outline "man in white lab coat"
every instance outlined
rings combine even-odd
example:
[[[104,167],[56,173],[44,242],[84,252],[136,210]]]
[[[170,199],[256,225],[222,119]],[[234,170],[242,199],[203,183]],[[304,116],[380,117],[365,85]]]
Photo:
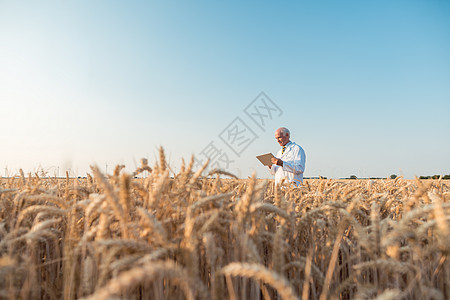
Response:
[[[306,156],[303,148],[290,140],[290,133],[287,128],[281,127],[275,131],[275,137],[277,141],[282,148],[278,151],[276,157],[272,158],[272,165],[268,166],[270,174],[275,175],[275,183],[279,185],[284,178],[284,183],[293,183],[300,186],[303,182],[303,175],[305,168],[306,160]]]

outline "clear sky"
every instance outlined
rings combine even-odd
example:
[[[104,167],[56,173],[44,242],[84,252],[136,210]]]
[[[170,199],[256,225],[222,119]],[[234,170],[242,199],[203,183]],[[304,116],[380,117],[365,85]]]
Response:
[[[254,157],[260,154],[278,151],[279,147],[274,138],[274,130],[283,125],[291,130],[291,139],[303,147],[307,156],[305,176],[349,177],[384,177],[395,174],[411,178],[417,175],[450,174],[450,1],[440,0],[332,1],[81,1],[0,1],[0,175],[14,175],[21,167],[26,172],[34,172],[41,168],[53,175],[70,169],[71,175],[84,176],[92,163],[110,173],[116,164],[125,164],[129,172],[134,170],[143,156],[153,165],[161,144],[173,168],[177,172],[182,156],[188,161],[193,153],[201,160],[208,156],[213,159],[228,159],[228,171],[245,178],[256,170],[258,177],[268,178],[269,174]],[[268,110],[261,106],[261,92],[271,100]],[[260,118],[249,111],[259,107]],[[261,127],[250,116],[265,123]]]

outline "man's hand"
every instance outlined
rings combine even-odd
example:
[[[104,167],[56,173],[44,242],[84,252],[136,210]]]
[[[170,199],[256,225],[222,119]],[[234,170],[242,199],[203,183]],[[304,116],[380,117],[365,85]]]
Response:
[[[271,159],[272,164],[275,164],[282,167],[283,165],[283,161],[280,159],[273,157]]]

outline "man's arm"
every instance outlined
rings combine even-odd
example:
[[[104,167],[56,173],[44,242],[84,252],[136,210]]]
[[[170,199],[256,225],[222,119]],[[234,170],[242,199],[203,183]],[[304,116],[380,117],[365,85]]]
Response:
[[[295,174],[299,174],[303,173],[305,169],[306,157],[305,153],[301,147],[295,148],[297,148],[295,151],[293,160],[285,161],[284,160],[282,166],[284,171],[290,172]]]
[[[268,165],[268,169],[271,175],[275,175],[278,167],[279,166],[273,165],[269,166]]]
[[[272,165],[267,167],[271,175],[275,175],[277,171],[280,166],[277,162],[280,161],[282,162],[281,159],[276,158],[280,156],[280,151],[278,151],[277,156],[271,158]]]

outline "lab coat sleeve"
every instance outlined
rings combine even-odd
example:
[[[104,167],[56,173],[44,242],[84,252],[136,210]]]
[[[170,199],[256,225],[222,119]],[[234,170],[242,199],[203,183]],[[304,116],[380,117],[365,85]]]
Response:
[[[293,160],[291,160],[283,161],[283,169],[284,171],[296,174],[300,174],[304,172],[305,168],[306,160],[306,156],[304,151],[302,148],[298,147],[295,151],[293,156]]]
[[[280,167],[276,165],[272,165],[271,168],[267,167],[271,175],[275,175],[278,167]]]

